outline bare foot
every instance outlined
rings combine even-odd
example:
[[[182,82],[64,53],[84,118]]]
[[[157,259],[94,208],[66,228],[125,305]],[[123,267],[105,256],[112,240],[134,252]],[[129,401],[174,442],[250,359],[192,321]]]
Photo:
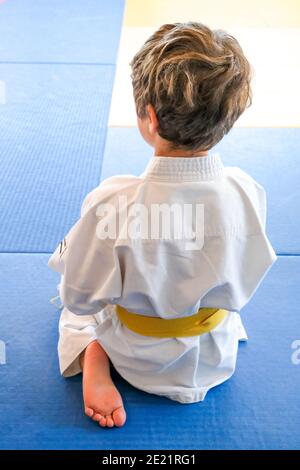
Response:
[[[81,355],[80,361],[83,372],[83,393],[85,412],[87,416],[98,422],[100,426],[104,427],[123,426],[126,420],[126,415],[121,396],[111,379],[110,372],[109,361],[108,356],[97,341],[92,341]]]

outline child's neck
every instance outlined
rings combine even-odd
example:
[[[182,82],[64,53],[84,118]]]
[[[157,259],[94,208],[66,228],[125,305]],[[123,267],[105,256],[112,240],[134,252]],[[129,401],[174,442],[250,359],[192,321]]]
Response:
[[[171,150],[168,148],[164,146],[155,146],[154,151],[154,156],[181,157],[185,157],[189,158],[194,157],[208,156],[208,151],[199,151],[195,152],[189,151],[184,151],[179,149],[177,150]]]

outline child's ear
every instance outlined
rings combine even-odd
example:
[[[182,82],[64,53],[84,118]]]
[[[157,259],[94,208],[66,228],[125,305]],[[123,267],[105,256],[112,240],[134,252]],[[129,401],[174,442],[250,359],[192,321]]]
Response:
[[[156,114],[154,107],[150,104],[149,103],[146,107],[147,112],[149,121],[149,130],[152,134],[156,132],[158,127],[158,122]]]

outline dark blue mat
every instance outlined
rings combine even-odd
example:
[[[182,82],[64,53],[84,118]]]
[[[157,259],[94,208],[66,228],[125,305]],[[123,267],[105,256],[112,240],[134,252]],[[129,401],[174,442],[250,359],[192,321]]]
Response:
[[[0,307],[1,340],[6,343],[7,363],[0,365],[0,448],[11,449],[75,449],[185,449],[273,449],[300,448],[300,403],[299,399],[300,381],[300,366],[292,363],[292,343],[299,338],[299,315],[300,293],[298,288],[300,272],[300,257],[280,257],[251,302],[243,311],[243,319],[249,335],[249,343],[240,347],[237,372],[231,380],[209,392],[205,402],[191,405],[183,405],[135,390],[118,377],[117,382],[123,394],[128,416],[127,424],[121,429],[102,429],[83,415],[81,400],[81,378],[77,377],[67,380],[59,376],[56,351],[58,311],[47,301],[55,292],[57,277],[47,266],[48,256],[29,254],[1,254],[0,259],[0,281],[3,294]]]
[[[227,166],[238,166],[246,171],[266,188],[268,201],[268,223],[267,230],[271,241],[277,253],[300,254],[300,226],[299,222],[300,216],[300,166],[298,162],[300,143],[300,129],[296,128],[234,128],[223,140],[212,149],[219,152]],[[142,172],[148,160],[153,154],[153,149],[144,142],[137,128],[116,128],[109,129],[103,163],[101,180],[116,173],[124,174],[129,173],[137,175]]]
[[[51,252],[79,216],[81,203],[86,193],[99,184],[114,73],[114,66],[89,66],[0,64],[0,78],[6,82],[6,104],[0,106],[0,169],[2,177],[0,191],[0,223],[1,229],[0,252]]]
[[[116,60],[124,6],[124,0],[53,0],[49,1],[41,0],[8,0],[0,4],[0,29],[1,33],[0,50],[0,61],[43,62],[80,62],[86,63],[93,62],[114,64]]]

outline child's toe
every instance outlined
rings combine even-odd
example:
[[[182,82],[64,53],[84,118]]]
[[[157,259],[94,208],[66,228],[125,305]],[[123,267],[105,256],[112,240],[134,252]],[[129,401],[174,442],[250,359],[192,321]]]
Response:
[[[99,424],[101,427],[105,427],[106,425],[106,418],[102,417],[99,422]]]
[[[114,411],[112,417],[113,415],[114,424],[118,427],[119,427],[123,426],[126,420],[126,414],[124,409],[123,406],[118,408]]]
[[[111,415],[107,415],[109,416],[106,416],[106,421],[107,427],[113,428],[112,427],[114,426],[114,422]]]
[[[101,420],[102,416],[101,414],[97,413],[93,416],[92,420],[93,419],[95,421],[99,422]]]
[[[89,408],[90,407],[85,407],[85,413],[88,417],[92,417],[94,414],[94,413],[93,409]]]

